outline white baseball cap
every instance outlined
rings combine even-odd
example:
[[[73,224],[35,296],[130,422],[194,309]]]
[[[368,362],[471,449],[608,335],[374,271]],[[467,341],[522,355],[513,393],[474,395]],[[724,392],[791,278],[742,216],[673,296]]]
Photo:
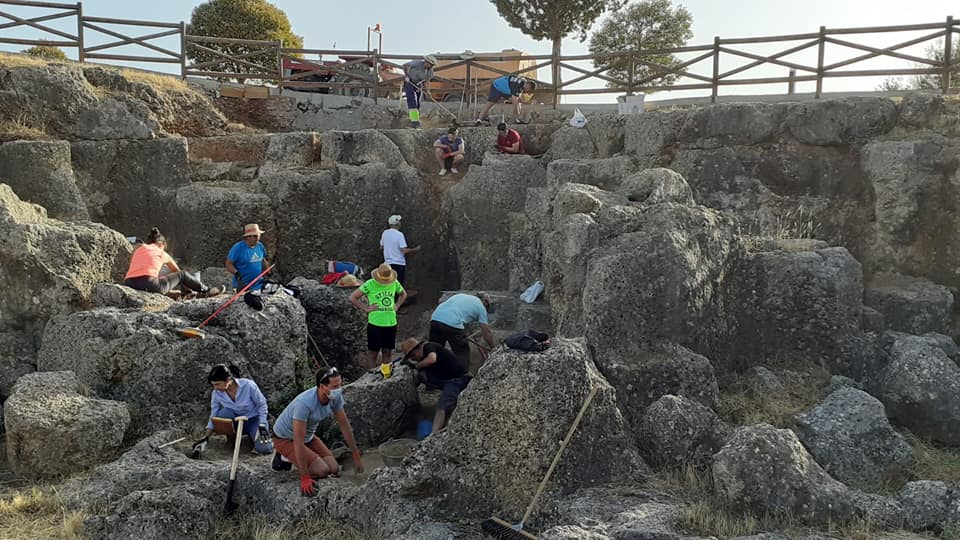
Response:
[[[388,224],[391,225],[396,225],[400,223],[402,218],[400,215],[391,215],[388,219]]]

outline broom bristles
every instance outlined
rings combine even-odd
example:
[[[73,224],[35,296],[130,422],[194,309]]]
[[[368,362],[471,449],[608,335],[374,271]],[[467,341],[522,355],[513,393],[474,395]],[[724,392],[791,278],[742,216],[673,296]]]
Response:
[[[508,522],[494,516],[481,523],[481,529],[498,538],[508,540],[538,540],[538,536],[522,530],[515,529],[513,525]]]

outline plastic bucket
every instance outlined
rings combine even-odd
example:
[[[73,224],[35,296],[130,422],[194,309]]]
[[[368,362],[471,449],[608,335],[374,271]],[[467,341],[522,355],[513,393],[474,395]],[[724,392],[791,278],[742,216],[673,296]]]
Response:
[[[635,95],[619,96],[617,98],[619,114],[639,114],[644,112],[644,107],[645,93],[640,93]]]
[[[406,457],[417,443],[417,440],[403,438],[401,439],[394,439],[379,445],[378,450],[385,465],[391,467],[396,467],[400,465],[404,457]]]

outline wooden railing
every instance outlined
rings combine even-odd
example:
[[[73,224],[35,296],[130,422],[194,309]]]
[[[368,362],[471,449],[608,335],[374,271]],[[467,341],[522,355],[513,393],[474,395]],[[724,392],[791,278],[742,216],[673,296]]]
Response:
[[[519,57],[507,54],[469,56],[440,53],[435,80],[445,96],[458,95],[462,103],[482,100],[492,77],[517,73],[538,81],[537,93],[556,105],[561,97],[593,94],[708,90],[715,102],[722,88],[787,83],[790,94],[797,83],[815,83],[815,97],[821,97],[825,80],[836,78],[891,76],[937,76],[942,92],[952,91],[960,66],[952,44],[960,32],[960,22],[948,16],[944,22],[880,27],[820,29],[814,33],[742,38],[714,38],[713,43],[655,50],[648,49],[608,53],[599,58],[589,55],[525,55],[521,59],[529,65],[514,70],[503,70],[503,62],[516,62]],[[396,93],[403,79],[398,73],[403,63],[421,55],[385,54],[381,51],[357,51],[284,48],[280,42],[233,39],[188,35],[186,24],[90,17],[83,14],[83,5],[25,0],[0,0],[0,27],[0,43],[76,48],[81,61],[94,60],[180,64],[180,76],[267,81],[289,89],[328,91],[379,98]],[[885,47],[859,42],[852,36],[902,35],[913,32],[924,33]],[[920,44],[935,45],[942,39],[942,59],[931,59],[905,51]],[[913,63],[910,68],[886,66],[866,70],[863,65],[877,59]],[[5,12],[5,6],[53,11],[28,18]],[[48,26],[47,21],[76,18],[76,33]],[[32,30],[42,34],[35,39],[8,37],[10,29]],[[857,56],[827,63],[834,50],[857,50]],[[86,44],[85,34],[113,39],[96,45]],[[630,65],[627,76],[610,74],[613,65]],[[178,47],[161,46],[156,40],[178,36]],[[119,54],[119,47],[137,47],[143,54]],[[748,49],[753,46],[781,47],[765,54]],[[653,61],[670,55],[677,60],[668,66]],[[769,67],[787,70],[785,75],[769,75]],[[536,78],[543,69],[549,69],[549,81]],[[767,67],[765,75],[751,76],[750,71]],[[293,62],[298,66],[294,73],[283,68]],[[647,70],[646,76],[636,76],[637,67]],[[790,57],[805,53],[810,57],[802,60]],[[677,79],[664,85],[664,76]],[[334,61],[322,61],[323,56],[334,57]]]

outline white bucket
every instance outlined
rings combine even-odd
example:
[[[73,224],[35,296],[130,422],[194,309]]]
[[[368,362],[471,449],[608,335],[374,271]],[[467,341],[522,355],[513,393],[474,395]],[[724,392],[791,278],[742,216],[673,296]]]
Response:
[[[639,93],[635,95],[619,96],[617,98],[619,114],[639,114],[644,112],[644,107],[645,93]]]

